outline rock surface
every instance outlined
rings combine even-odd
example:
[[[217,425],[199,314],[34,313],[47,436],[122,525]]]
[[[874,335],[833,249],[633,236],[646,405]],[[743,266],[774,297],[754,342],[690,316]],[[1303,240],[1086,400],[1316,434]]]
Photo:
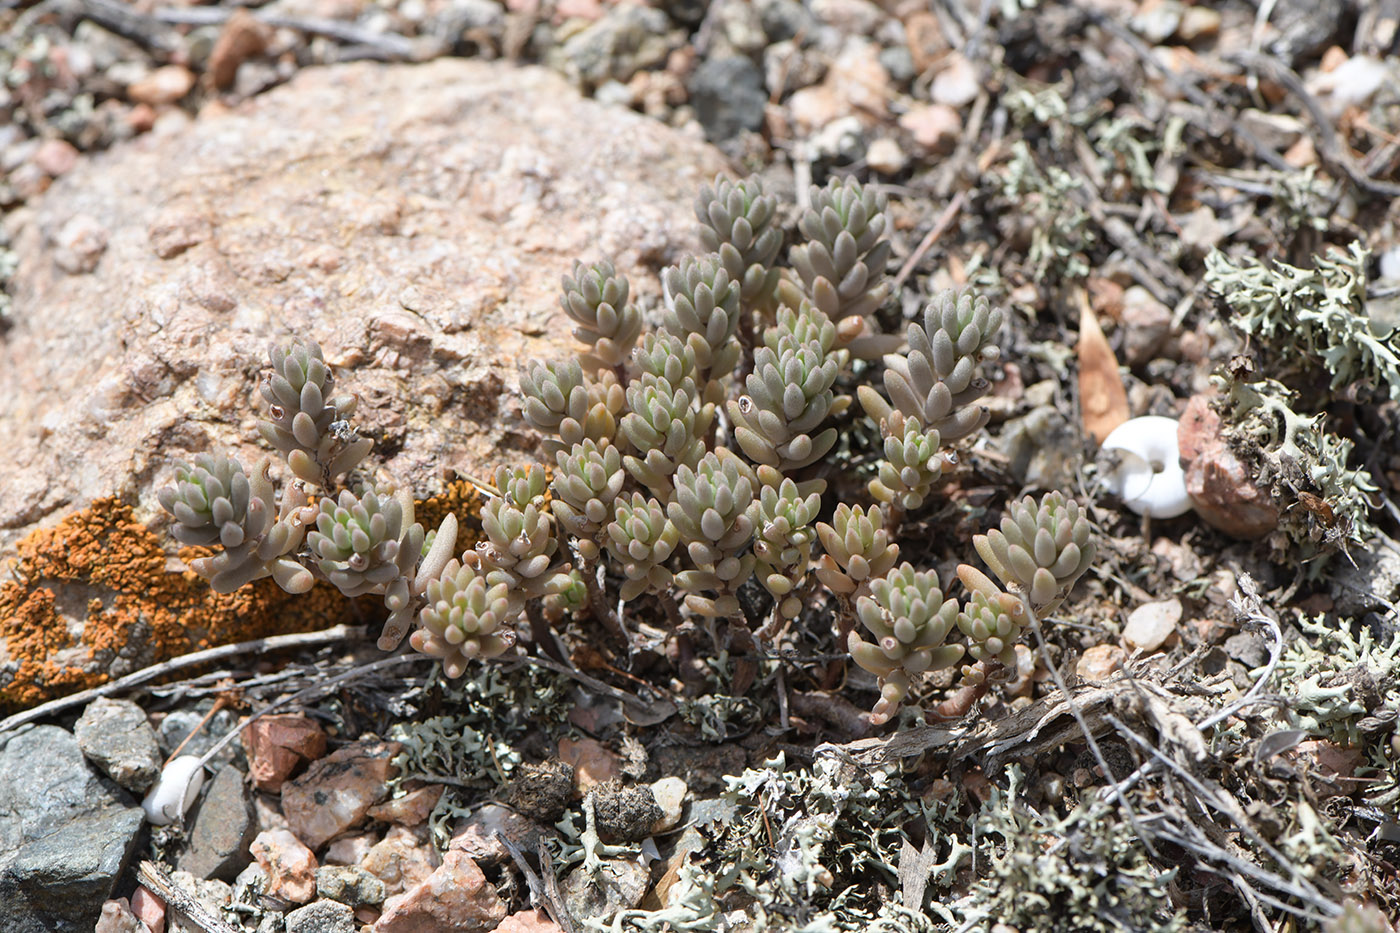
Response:
[[[92,773],[73,735],[55,726],[40,726],[10,739],[0,751],[0,929],[8,933],[90,933],[134,849],[143,818],[135,802],[117,785]]]
[[[374,933],[485,933],[496,928],[508,911],[505,904],[472,859],[463,853],[449,850],[438,868],[419,884],[386,902],[384,914],[373,927]]]
[[[230,881],[249,863],[249,846],[258,830],[244,774],[233,766],[224,766],[214,777],[193,815],[188,847],[178,860],[178,867],[200,878],[213,878]]]
[[[11,439],[0,487],[0,564],[26,534],[106,496],[137,504],[136,522],[157,517],[154,489],[168,480],[173,459],[226,448],[248,465],[267,453],[254,429],[257,380],[271,342],[298,334],[321,342],[344,387],[362,398],[356,421],[380,440],[377,459],[424,496],[441,491],[455,470],[477,476],[536,453],[536,437],[519,414],[518,375],[525,361],[573,351],[556,293],[573,260],[613,259],[644,301],[656,302],[658,270],[696,247],[691,203],[699,185],[728,167],[715,148],[634,113],[583,99],[554,73],[499,63],[446,59],[416,67],[359,63],[302,71],[286,85],[228,111],[219,107],[170,132],[144,136],[78,163],[9,223],[19,267],[11,281],[13,325],[0,337],[0,429]],[[83,664],[91,646],[81,635],[96,600],[112,603],[103,586],[37,579],[18,603],[50,587],[55,630],[78,633],[70,653]],[[91,242],[106,241],[88,273],[67,271],[54,254],[64,230],[80,214]],[[127,653],[144,659],[146,648],[138,632]]]
[[[154,783],[160,772],[162,765],[155,734],[144,712],[137,704],[127,701],[98,698],[91,702],[74,725],[74,732],[79,748],[90,761],[122,787],[141,795]]]
[[[391,761],[403,748],[396,742],[363,741],[350,744],[313,763],[302,776],[282,786],[282,812],[295,835],[313,850],[365,818],[371,806],[387,794],[385,783],[396,771]]]

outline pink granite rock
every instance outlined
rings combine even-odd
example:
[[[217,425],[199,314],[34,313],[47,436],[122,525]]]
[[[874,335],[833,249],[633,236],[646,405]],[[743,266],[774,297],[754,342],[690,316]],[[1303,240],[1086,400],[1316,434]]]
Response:
[[[407,826],[417,825],[425,821],[432,812],[445,789],[445,784],[430,784],[411,790],[401,797],[392,798],[370,808],[368,815],[370,819]]]
[[[386,796],[386,781],[396,772],[391,760],[402,750],[397,742],[363,741],[350,744],[314,762],[301,777],[287,782],[281,787],[282,812],[292,830],[306,845],[315,850],[333,837],[365,820],[371,806]]]
[[[1210,406],[1210,395],[1195,395],[1189,402],[1179,422],[1178,444],[1185,471],[1187,491],[1198,513],[1207,523],[1231,536],[1247,539],[1261,538],[1277,527],[1279,514],[1268,491],[1255,482],[1252,472],[1232,451],[1223,435],[1220,417]]]
[[[426,827],[413,827],[393,826],[381,841],[372,847],[359,865],[381,880],[390,894],[397,894],[420,884],[442,864],[442,859],[429,837]]]
[[[506,905],[472,859],[462,853],[449,850],[440,866],[426,879],[403,894],[386,900],[384,912],[373,928],[374,933],[486,933],[497,928],[506,915]]]
[[[319,724],[307,717],[299,714],[283,714],[262,717],[243,728],[242,739],[249,761],[249,774],[257,789],[274,793],[280,791],[284,782],[298,765],[305,761],[320,758],[326,752],[326,734]]]
[[[561,928],[541,910],[525,910],[510,915],[504,918],[496,929],[495,933],[561,933]]]
[[[257,863],[268,875],[267,893],[293,903],[307,903],[315,897],[317,863],[313,852],[295,836],[284,830],[270,830],[259,833],[249,848]]]

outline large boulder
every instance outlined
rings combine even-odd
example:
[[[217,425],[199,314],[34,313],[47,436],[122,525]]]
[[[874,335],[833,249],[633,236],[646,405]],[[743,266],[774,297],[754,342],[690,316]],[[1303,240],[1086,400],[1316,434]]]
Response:
[[[657,295],[657,271],[697,245],[691,204],[699,185],[726,166],[707,144],[633,113],[586,100],[550,71],[474,61],[442,60],[413,67],[362,63],[302,71],[292,82],[233,110],[216,109],[85,160],[12,221],[19,267],[13,281],[13,327],[0,334],[0,430],[6,438],[6,470],[0,476],[0,567],[25,535],[90,505],[103,513],[76,521],[89,548],[116,521],[127,533],[159,516],[153,491],[171,477],[171,461],[205,451],[230,449],[248,466],[268,452],[255,433],[258,376],[272,342],[296,335],[320,341],[342,387],[362,398],[356,424],[377,438],[376,460],[425,496],[439,492],[455,473],[484,478],[496,464],[537,456],[536,437],[520,418],[518,376],[526,359],[567,355],[572,343],[556,294],[574,259],[613,259],[642,295]],[[106,655],[91,659],[88,628],[120,603],[90,579],[104,561],[100,550],[89,566],[49,574],[31,561],[0,596],[0,616],[25,614],[23,651],[0,624],[0,708],[20,695],[3,693],[35,651],[65,654],[48,682],[85,686],[111,671],[71,675],[72,666],[109,664],[117,642],[128,666],[174,652],[103,635]],[[122,569],[126,618],[147,584]],[[158,565],[147,543],[137,542],[143,568]],[[53,638],[33,634],[40,615],[53,625]],[[159,629],[162,609],[152,607],[143,625]],[[44,553],[66,553],[66,543],[45,541]]]

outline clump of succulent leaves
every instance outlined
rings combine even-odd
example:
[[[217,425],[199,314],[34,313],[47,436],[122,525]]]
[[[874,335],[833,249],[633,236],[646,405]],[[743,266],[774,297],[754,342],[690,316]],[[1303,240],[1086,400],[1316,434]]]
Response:
[[[961,603],[933,571],[900,563],[895,536],[903,517],[930,502],[957,462],[956,448],[987,424],[985,367],[997,359],[1002,313],[979,294],[938,293],[902,334],[880,334],[875,315],[891,296],[885,197],[850,178],[812,188],[785,265],[779,205],[757,179],[719,180],[702,191],[695,207],[704,251],[663,270],[661,307],[640,307],[627,279],[607,260],[575,265],[563,278],[560,302],[579,346],[575,360],[530,362],[521,377],[523,415],[544,437],[545,462],[500,469],[482,516],[484,541],[459,555],[455,518],[430,535],[415,521],[409,491],[381,487],[353,472],[371,447],[350,425],[354,398],[335,394],[330,370],[314,343],[275,348],[262,392],[269,405],[260,433],[283,455],[293,478],[278,497],[264,465],[249,475],[227,457],[178,466],[176,484],[160,494],[180,541],[218,549],[193,565],[223,591],[267,575],[292,592],[326,579],[348,595],[381,594],[390,615],[380,645],[396,647],[414,621],[413,648],[441,659],[447,676],[460,677],[474,663],[514,651],[527,625],[531,640],[575,612],[591,613],[614,638],[629,638],[616,609],[641,598],[660,602],[670,623],[694,621],[741,653],[785,630],[825,587],[842,610],[836,633],[878,685],[877,724],[891,718],[920,674],[970,659],[963,674],[978,683],[1014,656],[1014,644],[1028,621],[1052,611],[1093,559],[1088,523],[1075,504],[1055,494],[1015,504],[977,549],[1001,585],[965,564],[958,574],[969,594]],[[882,388],[859,386],[860,409],[883,438],[867,502],[834,502],[828,496],[829,456],[856,414],[843,391],[854,357],[883,361]],[[771,609],[755,609],[744,588],[765,590]]]

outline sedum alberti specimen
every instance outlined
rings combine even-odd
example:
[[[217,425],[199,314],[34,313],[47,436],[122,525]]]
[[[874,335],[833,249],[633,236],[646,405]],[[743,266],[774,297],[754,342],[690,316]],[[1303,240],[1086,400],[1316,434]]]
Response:
[[[989,418],[982,405],[1004,315],[980,295],[936,294],[901,334],[881,334],[874,316],[892,295],[884,195],[851,179],[813,188],[788,250],[777,202],[754,177],[735,182],[719,178],[695,202],[704,252],[662,271],[663,307],[645,308],[612,262],[577,263],[563,279],[560,301],[580,346],[576,360],[530,361],[520,379],[525,419],[544,436],[541,463],[498,469],[482,515],[483,541],[459,553],[455,517],[430,533],[415,521],[410,490],[376,486],[359,468],[373,446],[351,426],[355,398],[340,392],[317,344],[297,341],[273,347],[261,392],[267,406],[259,431],[286,462],[279,494],[266,461],[249,472],[230,458],[206,455],[176,467],[174,483],[158,494],[178,541],[215,551],[190,566],[223,592],[268,575],[291,593],[324,579],[349,596],[380,595],[389,615],[379,645],[391,651],[414,629],[410,644],[458,678],[474,663],[532,646],[557,652],[550,629],[592,615],[603,637],[630,650],[636,637],[617,615],[645,613],[693,658],[706,632],[716,653],[747,657],[797,623],[824,628],[877,683],[876,724],[891,719],[923,673],[964,664],[964,685],[982,688],[1012,661],[1023,630],[1058,606],[1095,557],[1091,528],[1079,505],[1055,492],[1009,505],[997,528],[971,542],[993,575],[960,565],[961,598],[930,569],[899,562],[898,530],[906,517],[936,500],[959,462],[955,445],[977,435]],[[863,417],[881,432],[867,501],[838,501],[828,490],[841,475],[842,433]],[[852,358],[881,358],[879,383],[850,390]]]

